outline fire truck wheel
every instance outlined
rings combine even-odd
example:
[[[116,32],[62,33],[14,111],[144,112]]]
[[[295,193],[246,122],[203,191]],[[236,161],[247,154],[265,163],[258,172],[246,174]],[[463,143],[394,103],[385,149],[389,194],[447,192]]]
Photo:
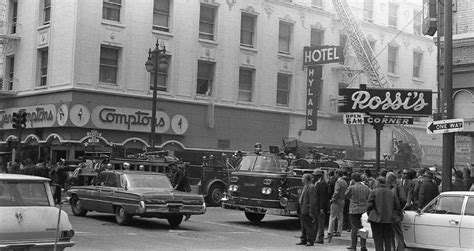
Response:
[[[259,222],[264,218],[265,214],[254,213],[250,212],[245,212],[245,215],[248,220],[252,222]]]
[[[213,184],[215,185],[212,185],[208,192],[206,199],[209,206],[216,206],[220,205],[221,200],[223,196],[224,189],[221,185],[217,184]]]

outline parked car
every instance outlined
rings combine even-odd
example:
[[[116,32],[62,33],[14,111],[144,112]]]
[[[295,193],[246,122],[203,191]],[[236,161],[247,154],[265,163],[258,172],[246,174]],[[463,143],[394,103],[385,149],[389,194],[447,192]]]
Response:
[[[57,250],[62,250],[67,247],[72,247],[74,243],[71,239],[74,235],[74,231],[69,220],[67,213],[56,207],[52,195],[49,183],[49,179],[35,176],[0,173],[0,249],[3,250],[34,250],[38,249],[45,250],[53,250],[56,241]],[[59,225],[57,219],[60,218]]]
[[[406,247],[451,250],[471,250],[474,246],[474,192],[452,191],[454,192],[443,192],[420,211],[405,211],[402,226]],[[363,214],[363,223],[364,227],[370,230],[370,225],[367,221],[367,214]]]
[[[88,211],[94,211],[115,214],[116,222],[121,225],[125,225],[129,224],[133,216],[162,218],[167,219],[172,228],[180,225],[185,214],[197,215],[206,213],[206,206],[203,196],[174,190],[168,178],[165,174],[140,171],[116,170],[101,172],[94,181],[92,185],[84,186],[73,186],[67,192],[70,202],[73,214],[77,216],[85,216]]]

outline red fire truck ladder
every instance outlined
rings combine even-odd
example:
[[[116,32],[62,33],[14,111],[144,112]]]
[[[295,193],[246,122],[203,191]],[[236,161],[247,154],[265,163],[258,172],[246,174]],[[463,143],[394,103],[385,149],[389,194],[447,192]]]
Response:
[[[364,33],[363,32],[359,23],[353,14],[346,0],[332,0],[335,9],[342,22],[343,25],[346,31],[350,42],[359,62],[361,63],[363,69],[373,86],[383,88],[387,88],[392,86],[386,75],[382,70],[368,41]],[[401,126],[397,126],[391,125],[392,130],[393,129],[403,136],[405,141],[409,142],[417,138]],[[349,126],[350,133],[354,148],[361,147],[360,141],[357,128],[353,126]]]

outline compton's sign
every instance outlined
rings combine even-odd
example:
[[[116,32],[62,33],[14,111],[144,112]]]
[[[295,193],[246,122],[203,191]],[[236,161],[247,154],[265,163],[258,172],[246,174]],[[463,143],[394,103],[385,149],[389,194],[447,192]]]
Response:
[[[341,89],[339,91],[339,107],[338,111],[342,113],[356,112],[360,112],[372,114],[386,114],[409,115],[427,116],[432,114],[432,90],[413,90],[391,89]]]

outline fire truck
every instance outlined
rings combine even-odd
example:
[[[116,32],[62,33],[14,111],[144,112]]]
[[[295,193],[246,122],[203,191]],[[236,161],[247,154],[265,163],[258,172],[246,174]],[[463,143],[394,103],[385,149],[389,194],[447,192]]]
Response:
[[[302,191],[302,183],[301,178],[304,173],[311,173],[317,168],[321,168],[327,176],[327,171],[332,169],[347,168],[351,166],[342,160],[335,160],[328,158],[305,157],[304,159],[293,159],[284,153],[266,152],[262,152],[257,143],[255,152],[244,155],[236,169],[231,175],[227,194],[223,197],[221,206],[225,209],[244,211],[247,219],[252,222],[260,222],[266,214],[285,216],[297,216],[297,205],[299,197]]]
[[[207,155],[203,156],[203,160],[201,165],[192,165],[186,162],[182,162],[178,157],[168,155],[168,151],[153,151],[143,153],[130,155],[125,158],[120,158],[114,157],[109,160],[112,165],[114,170],[121,169],[125,162],[130,164],[130,170],[139,170],[147,172],[154,172],[165,173],[170,179],[172,176],[171,164],[175,164],[183,168],[186,172],[190,180],[191,189],[191,193],[200,194],[204,196],[208,205],[213,206],[220,205],[220,201],[224,193],[227,189],[230,174],[234,169],[232,165],[229,165],[227,156],[221,155]]]

